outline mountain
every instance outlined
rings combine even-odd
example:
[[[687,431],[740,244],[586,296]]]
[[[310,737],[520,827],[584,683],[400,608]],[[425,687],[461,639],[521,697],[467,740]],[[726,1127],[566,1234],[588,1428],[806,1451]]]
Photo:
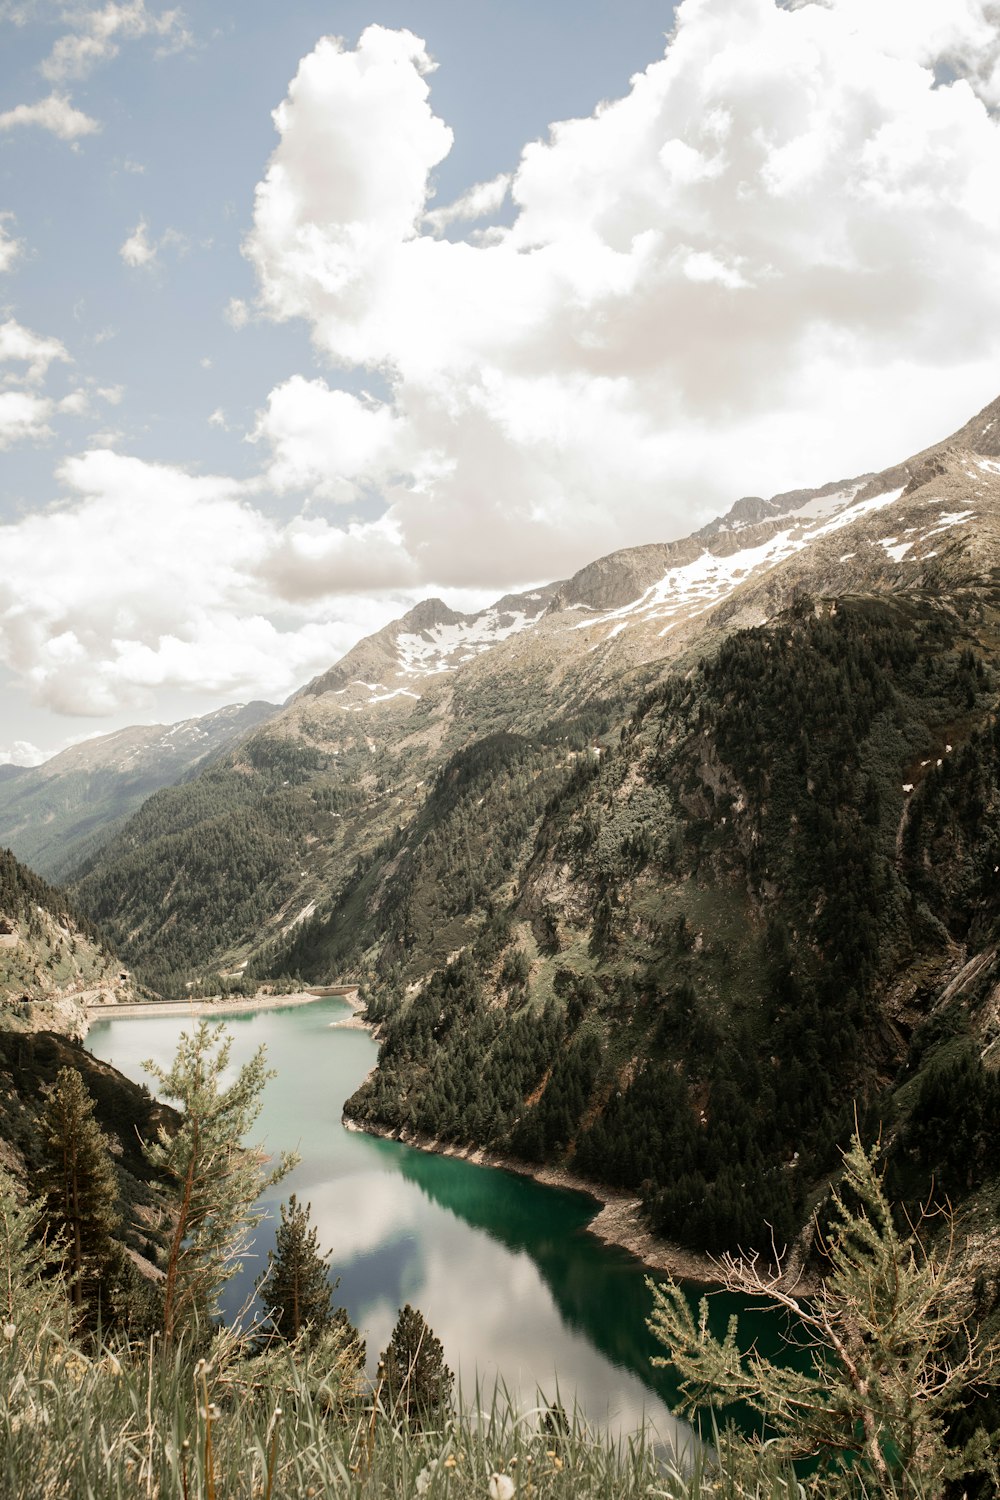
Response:
[[[278,711],[273,705],[258,702],[232,706],[172,725],[135,726],[85,741],[64,751],[35,768],[0,767],[0,841],[48,879],[60,879],[93,850],[154,791],[171,784]]]
[[[365,980],[383,1038],[379,1067],[348,1108],[366,1124],[563,1163],[641,1194],[655,1229],[702,1251],[794,1233],[859,1109],[868,1129],[885,1120],[901,1195],[918,1196],[932,1180],[970,1205],[1000,1189],[988,1143],[1000,1123],[996,994],[1000,989],[1000,738],[996,718],[1000,630],[1000,400],[955,435],[888,470],[761,502],[749,498],[693,538],[614,552],[533,600],[535,612],[494,606],[495,638],[465,652],[461,633],[478,631],[433,600],[358,648],[199,776],[153,797],[88,866],[74,893],[148,979],[169,990],[221,970]]]
[[[134,1000],[131,976],[89,923],[60,890],[55,889],[17,861],[9,850],[0,849],[0,1031],[31,1032],[46,1029],[78,1037],[87,1032],[85,1006]]]
[[[559,585],[500,600],[478,616],[459,616],[432,599],[366,640],[188,784],[161,792],[82,871],[78,892],[152,982],[167,990],[217,968],[237,969],[265,945],[335,904],[353,867],[424,814],[430,786],[450,757],[492,734],[527,735],[552,774],[559,774],[560,756],[622,723],[643,692],[673,669],[688,668],[734,631],[769,621],[804,591],[820,596],[935,588],[973,573],[996,543],[995,425],[998,402],[957,434],[890,470],[776,497],[771,502],[740,501],[722,521],[683,541],[626,549],[593,563]]]
[[[396,695],[419,699],[415,688],[421,681],[442,672],[453,672],[507,638],[537,622],[550,603],[559,585],[550,585],[528,593],[505,596],[486,609],[474,615],[458,614],[436,597],[424,600],[396,621],[358,643],[341,660],[294,695],[294,699],[321,697],[329,693],[348,697],[343,708],[383,702]]]

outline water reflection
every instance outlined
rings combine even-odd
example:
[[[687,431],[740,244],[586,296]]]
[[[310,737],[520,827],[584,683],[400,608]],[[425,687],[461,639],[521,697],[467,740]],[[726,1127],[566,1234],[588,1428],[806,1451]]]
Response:
[[[332,1267],[340,1282],[337,1296],[366,1338],[370,1373],[404,1302],[419,1306],[443,1344],[448,1363],[469,1392],[478,1380],[488,1391],[498,1377],[532,1406],[538,1388],[569,1405],[575,1398],[589,1421],[629,1431],[648,1419],[665,1439],[678,1428],[664,1400],[673,1394],[663,1374],[648,1364],[655,1347],[644,1325],[650,1301],[639,1262],[583,1232],[596,1206],[580,1194],[540,1186],[529,1179],[343,1130],[340,1107],[375,1060],[376,1046],[365,1033],[330,1026],[347,1008],[334,998],[308,1007],[227,1017],[237,1067],[264,1041],[277,1076],[269,1083],[254,1138],[272,1150],[296,1146],[303,1160],[265,1203],[273,1217],[258,1233],[254,1257],[226,1290],[225,1311],[233,1317],[244,1303],[273,1243],[279,1198],[293,1192],[310,1201],[322,1248],[333,1250]],[[185,1020],[156,1016],[95,1024],[87,1045],[131,1077],[140,1077],[143,1057],[169,1064]],[[753,1330],[773,1344],[776,1329],[772,1318]],[[730,1306],[715,1314],[723,1328]]]

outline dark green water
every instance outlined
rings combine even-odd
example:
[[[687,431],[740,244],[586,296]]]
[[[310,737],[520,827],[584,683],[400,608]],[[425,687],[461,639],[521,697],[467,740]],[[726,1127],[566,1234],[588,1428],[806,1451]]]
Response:
[[[303,1161],[266,1202],[276,1217],[278,1199],[293,1191],[309,1201],[340,1284],[338,1297],[366,1338],[371,1370],[405,1301],[419,1307],[444,1345],[447,1361],[470,1393],[477,1377],[489,1392],[498,1376],[530,1402],[538,1389],[569,1407],[575,1399],[591,1422],[629,1431],[647,1420],[668,1440],[674,1431],[671,1383],[648,1363],[657,1347],[644,1326],[651,1305],[643,1268],[631,1255],[602,1244],[584,1231],[597,1206],[582,1194],[539,1186],[528,1178],[347,1131],[341,1125],[342,1104],[374,1064],[377,1048],[367,1033],[333,1025],[349,1013],[344,1002],[332,999],[306,1006],[227,1017],[236,1067],[263,1042],[276,1077],[269,1082],[253,1139],[272,1151],[295,1147]],[[169,1063],[181,1032],[195,1024],[179,1018],[155,1017],[95,1023],[87,1040],[91,1051],[140,1080],[144,1058]],[[761,1348],[774,1350],[780,1342],[777,1318],[727,1296],[715,1296],[713,1318],[721,1332],[734,1309]],[[227,1293],[226,1312],[234,1315],[248,1293],[273,1240],[273,1222],[262,1227],[255,1250],[259,1256]]]

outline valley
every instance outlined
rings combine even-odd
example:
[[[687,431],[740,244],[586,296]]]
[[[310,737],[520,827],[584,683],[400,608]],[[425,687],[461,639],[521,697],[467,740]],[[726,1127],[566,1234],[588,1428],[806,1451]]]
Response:
[[[378,1040],[377,1062],[323,1109],[409,1162],[465,1157],[591,1191],[606,1207],[596,1233],[682,1275],[711,1276],[714,1258],[748,1246],[791,1261],[809,1285],[823,1277],[822,1251],[812,1233],[852,1131],[884,1142],[888,1189],[908,1213],[936,1192],[954,1208],[964,1269],[988,1318],[1000,1308],[1000,876],[1000,466],[996,402],[952,438],[887,471],[764,501],[746,500],[691,539],[616,552],[564,580],[462,616],[432,598],[358,646],[274,711],[235,732],[130,813],[96,821],[61,894],[8,856],[8,1024],[76,1032],[85,1003],[164,1002],[158,1025],[216,995],[235,1018],[249,996],[351,985]],[[12,845],[40,837],[21,774],[3,782],[29,812]]]

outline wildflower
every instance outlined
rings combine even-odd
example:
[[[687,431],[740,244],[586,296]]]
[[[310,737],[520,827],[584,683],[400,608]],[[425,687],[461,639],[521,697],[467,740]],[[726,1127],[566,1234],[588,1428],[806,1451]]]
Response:
[[[12,1322],[5,1322],[3,1325],[3,1336],[6,1342],[11,1343],[15,1338],[17,1330],[16,1325]]]
[[[434,1473],[438,1467],[438,1460],[431,1459],[417,1476],[415,1483],[416,1492],[418,1496],[423,1496],[430,1487]]]
[[[456,1467],[458,1461],[454,1454],[449,1454],[447,1458],[444,1461],[444,1467],[447,1469],[452,1469]]]
[[[515,1493],[515,1485],[510,1476],[504,1473],[493,1473],[490,1477],[488,1484],[488,1492],[489,1500],[512,1500]]]

